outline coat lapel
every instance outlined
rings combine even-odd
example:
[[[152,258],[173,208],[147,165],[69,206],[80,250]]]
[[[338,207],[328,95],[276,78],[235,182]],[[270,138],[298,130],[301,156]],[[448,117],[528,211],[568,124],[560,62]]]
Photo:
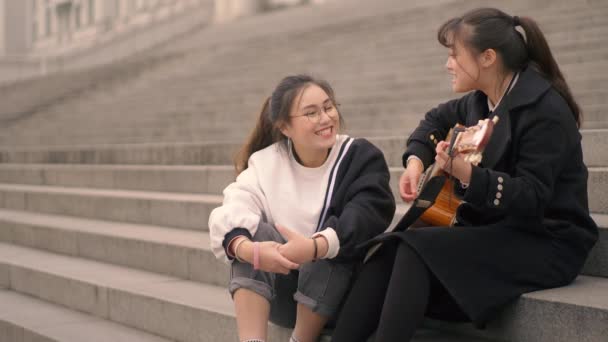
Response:
[[[482,163],[485,168],[494,168],[501,159],[507,148],[511,142],[511,136],[512,128],[511,117],[517,108],[532,104],[538,101],[544,93],[548,91],[551,87],[550,83],[536,72],[533,68],[529,67],[521,71],[518,81],[493,114],[499,117],[499,120],[495,127],[489,142],[484,151],[482,158]],[[477,98],[483,98],[483,101],[488,101],[484,94]],[[487,108],[487,102],[477,108]]]
[[[511,142],[511,122],[509,113],[505,108],[505,106],[501,106],[494,112],[494,116],[498,116],[499,120],[494,127],[492,135],[482,155],[482,163],[485,168],[494,168],[503,155],[507,147]]]

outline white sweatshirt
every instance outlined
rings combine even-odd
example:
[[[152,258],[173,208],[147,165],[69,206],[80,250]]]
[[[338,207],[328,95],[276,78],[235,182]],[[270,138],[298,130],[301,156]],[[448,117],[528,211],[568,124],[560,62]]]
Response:
[[[209,220],[211,246],[215,256],[228,262],[222,243],[226,234],[236,228],[246,228],[254,237],[260,220],[273,224],[279,224],[307,236],[315,235],[320,223],[320,218],[330,195],[326,195],[333,169],[338,169],[341,158],[345,155],[347,148],[342,148],[342,144],[350,145],[352,139],[345,135],[338,135],[335,144],[323,165],[317,168],[308,168],[297,162],[294,157],[282,144],[276,143],[253,154],[248,161],[248,168],[239,175],[234,183],[230,184],[223,192],[224,196],[223,204],[212,211]],[[328,228],[318,233],[327,238],[329,248],[326,258],[333,258],[339,253],[340,243],[334,229]]]

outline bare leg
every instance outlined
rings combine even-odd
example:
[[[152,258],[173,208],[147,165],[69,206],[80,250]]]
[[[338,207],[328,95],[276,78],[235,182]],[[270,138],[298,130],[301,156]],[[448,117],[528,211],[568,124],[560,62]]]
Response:
[[[266,340],[267,336],[268,322],[270,310],[270,304],[267,299],[252,291],[244,288],[240,288],[233,295],[235,307],[238,331],[240,341],[245,341],[251,339],[257,339]]]
[[[322,316],[314,312],[307,307],[299,303],[297,304],[297,318],[295,327],[292,335],[300,342],[316,342],[329,317]]]

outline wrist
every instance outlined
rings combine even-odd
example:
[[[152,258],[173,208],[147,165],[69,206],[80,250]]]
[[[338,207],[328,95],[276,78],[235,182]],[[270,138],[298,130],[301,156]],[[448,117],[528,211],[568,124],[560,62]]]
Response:
[[[414,156],[410,156],[407,160],[406,164],[406,168],[410,168],[415,167],[418,169],[423,170],[424,166],[420,158]]]
[[[316,261],[319,257],[318,256],[319,252],[318,251],[318,243],[315,239],[314,237],[310,239],[312,243],[312,261]]]
[[[465,169],[462,176],[459,179],[461,183],[462,184],[468,186],[470,183],[472,172],[472,166],[470,163],[466,163]]]
[[[238,257],[248,263],[253,264],[253,243],[251,240],[247,239],[247,241],[242,242],[240,247],[239,248],[239,253]]]
[[[329,248],[329,244],[325,236],[321,235],[320,235],[313,237],[314,242],[316,242],[317,246],[317,254],[314,259],[321,259],[325,258],[328,252]]]

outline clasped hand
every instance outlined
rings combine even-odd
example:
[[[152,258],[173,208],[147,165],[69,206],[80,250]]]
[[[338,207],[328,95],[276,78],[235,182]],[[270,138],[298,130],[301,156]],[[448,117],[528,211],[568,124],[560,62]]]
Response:
[[[325,238],[317,238],[317,250],[315,256],[315,242],[311,239],[295,231],[277,224],[276,227],[280,234],[284,237],[287,242],[283,244],[272,241],[259,242],[259,268],[263,271],[275,273],[288,274],[290,270],[299,268],[300,265],[314,260],[316,256],[326,254],[328,247]]]

